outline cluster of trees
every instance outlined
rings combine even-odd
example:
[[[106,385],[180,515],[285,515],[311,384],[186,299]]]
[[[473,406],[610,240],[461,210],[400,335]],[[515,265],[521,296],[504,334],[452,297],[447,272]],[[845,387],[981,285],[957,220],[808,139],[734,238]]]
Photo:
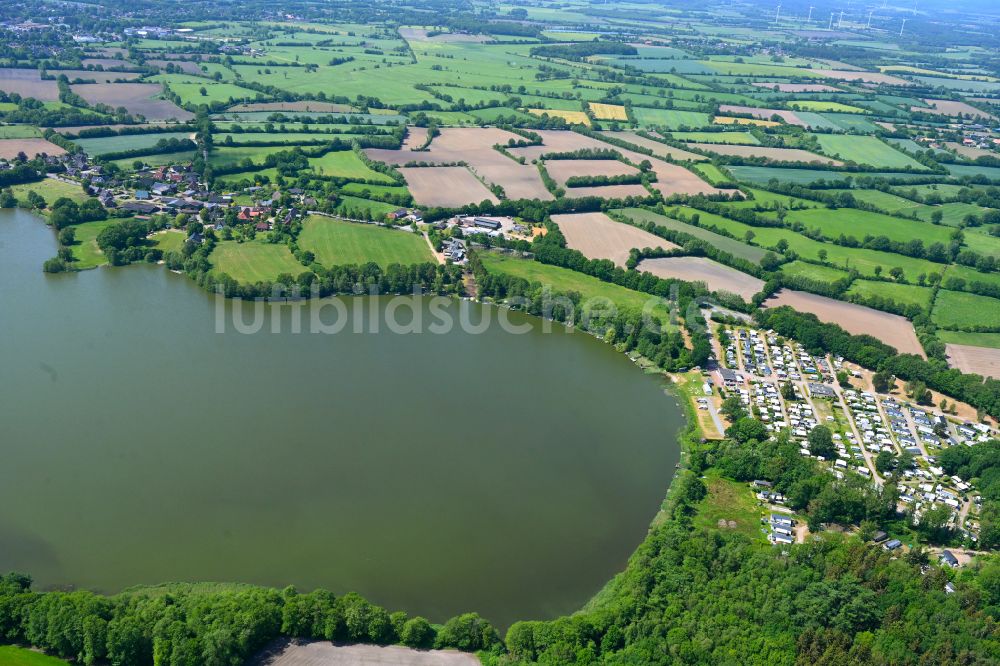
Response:
[[[910,382],[921,382],[929,388],[968,404],[994,417],[1000,416],[1000,381],[962,372],[948,367],[946,361],[936,358],[926,360],[914,354],[899,354],[896,349],[869,335],[851,335],[838,325],[822,322],[812,313],[800,313],[786,306],[756,312],[753,317],[761,327],[775,330],[779,335],[796,339],[813,353],[826,352],[839,355],[864,367],[885,372]]]
[[[280,590],[243,585],[197,585],[179,584],[132,590],[109,598],[86,591],[33,593],[30,576],[11,574],[0,577],[0,643],[26,643],[85,665],[109,663],[124,666],[155,664],[162,666],[234,666],[241,664],[275,638],[284,637],[336,641],[346,643],[402,644],[417,648],[455,648],[468,651],[499,650],[503,647],[494,627],[474,613],[457,616],[440,626],[402,612],[391,613],[356,594],[337,596],[322,590],[301,594],[292,587]]]
[[[938,463],[950,475],[956,475],[965,480],[973,480],[983,499],[980,516],[979,548],[992,549],[1000,546],[1000,441],[994,440],[972,446],[955,446],[945,449],[938,457]]]
[[[534,56],[556,58],[567,60],[581,60],[596,55],[617,55],[632,56],[637,55],[638,51],[634,46],[623,42],[607,41],[594,41],[565,44],[548,44],[531,48],[530,54]]]

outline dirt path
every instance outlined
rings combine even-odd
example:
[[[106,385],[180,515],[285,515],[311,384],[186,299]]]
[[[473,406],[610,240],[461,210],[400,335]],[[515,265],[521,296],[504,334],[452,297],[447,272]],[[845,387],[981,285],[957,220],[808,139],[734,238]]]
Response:
[[[432,254],[438,262],[439,264],[443,265],[447,262],[443,254],[435,250],[434,246],[426,232],[421,232],[426,241]]]

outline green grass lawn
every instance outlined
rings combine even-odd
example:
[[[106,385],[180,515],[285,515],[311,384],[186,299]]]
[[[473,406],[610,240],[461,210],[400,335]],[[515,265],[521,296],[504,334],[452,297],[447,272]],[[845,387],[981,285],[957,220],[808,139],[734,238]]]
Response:
[[[60,659],[27,649],[9,645],[0,645],[0,663],[4,666],[64,666],[69,663]]]
[[[740,145],[759,145],[760,142],[751,132],[737,131],[707,132],[692,131],[688,132],[674,132],[670,133],[671,138],[681,141],[689,142]]]
[[[406,265],[434,261],[429,246],[422,234],[384,228],[373,225],[347,222],[319,216],[311,216],[305,220],[299,239],[299,246],[314,253],[318,262],[325,266],[374,262],[384,268],[393,263]]]
[[[100,231],[114,223],[113,219],[81,223],[72,227],[75,231],[75,242],[70,248],[74,257],[73,268],[81,270],[93,268],[105,264],[107,260],[97,245],[96,238]]]
[[[36,138],[41,136],[41,131],[33,126],[25,125],[0,125],[0,139]],[[12,108],[6,110],[13,110],[17,108],[14,104]],[[0,111],[5,110],[0,107]]]
[[[956,329],[972,326],[980,326],[1000,328],[1000,300],[984,296],[969,293],[952,291],[942,289],[938,293],[933,309],[932,316],[934,323],[943,328]]]
[[[640,312],[648,301],[655,298],[650,295],[634,291],[572,270],[540,263],[532,260],[515,258],[487,252],[483,252],[479,255],[487,272],[503,273],[528,280],[530,282],[549,286],[555,292],[577,291],[585,299],[602,298],[610,300],[621,311],[631,311]],[[666,309],[662,306],[657,306],[656,312],[666,314]]]
[[[633,107],[632,111],[636,121],[639,125],[644,127],[657,126],[669,129],[678,129],[682,127],[696,128],[711,125],[711,118],[708,114],[699,112],[667,109],[658,109],[642,107]]]
[[[840,159],[882,168],[896,168],[913,167],[922,168],[919,162],[898,151],[874,136],[823,134],[816,134],[815,136],[819,142],[823,153],[828,156]]]
[[[715,165],[707,163],[700,163],[692,166],[692,170],[702,177],[712,185],[718,185],[729,182],[732,182],[732,178]]]
[[[891,240],[904,243],[916,239],[922,240],[926,247],[936,241],[948,245],[953,230],[947,227],[890,216],[863,210],[847,208],[840,208],[835,210],[817,209],[790,212],[787,217],[787,221],[800,222],[808,229],[818,228],[826,239],[837,239],[842,235],[863,241],[866,236],[885,236]]]
[[[226,274],[241,283],[251,283],[273,281],[281,274],[285,273],[296,276],[306,271],[306,267],[299,263],[284,244],[271,244],[261,238],[241,243],[235,241],[223,241],[218,243],[210,256],[210,261],[216,270]]]
[[[889,298],[898,303],[909,305],[916,305],[928,311],[931,305],[932,289],[927,287],[878,281],[855,280],[846,293],[850,295],[856,295],[866,299],[873,297]]]
[[[798,108],[805,111],[826,112],[859,113],[866,113],[865,109],[837,102],[814,100],[792,100],[787,103],[793,108]]]
[[[187,234],[181,231],[170,230],[157,233],[150,237],[156,248],[161,250],[165,253],[173,251],[179,251],[183,249]]]
[[[743,534],[756,541],[762,541],[766,538],[761,530],[763,511],[758,505],[753,492],[746,484],[723,478],[716,469],[710,469],[706,475],[704,482],[709,493],[698,506],[693,522],[696,527],[714,530],[732,530]],[[725,522],[726,527],[722,529],[720,520]],[[735,521],[735,526],[729,527],[730,521]]]

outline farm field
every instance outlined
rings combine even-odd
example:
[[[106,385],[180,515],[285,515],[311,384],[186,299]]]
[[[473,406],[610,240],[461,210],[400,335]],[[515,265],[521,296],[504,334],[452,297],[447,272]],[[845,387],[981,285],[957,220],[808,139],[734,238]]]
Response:
[[[932,313],[932,319],[936,325],[946,329],[955,329],[960,330],[967,327],[986,327],[1000,330],[1000,300],[975,294],[941,289],[938,293]]]
[[[607,135],[627,142],[635,146],[648,149],[652,151],[653,156],[675,160],[704,161],[708,159],[707,157],[678,148],[661,143],[652,139],[647,138],[633,132],[607,132]]]
[[[926,311],[930,311],[933,292],[931,288],[917,285],[909,285],[878,281],[860,280],[855,280],[851,285],[850,289],[846,292],[848,296],[856,296],[864,300],[868,300],[872,298],[883,298],[890,299],[900,304],[917,306]]]
[[[995,346],[977,346],[947,342],[945,350],[949,365],[969,374],[975,374],[994,379],[1000,379],[1000,349]],[[946,340],[947,336],[943,334],[941,338]],[[996,341],[990,340],[995,345]]]
[[[195,133],[188,131],[183,132],[168,132],[152,134],[143,134],[127,135],[93,138],[74,139],[73,142],[90,155],[97,156],[116,152],[152,148],[159,140],[178,139],[191,139]]]
[[[787,219],[794,222],[800,222],[808,229],[819,229],[827,239],[836,239],[842,235],[863,241],[866,236],[885,236],[891,240],[905,243],[915,239],[923,241],[926,246],[936,242],[948,244],[953,230],[946,227],[855,209],[838,208],[834,210],[818,209],[789,212]]]
[[[288,274],[294,277],[309,270],[294,258],[286,245],[269,243],[265,240],[259,239],[244,242],[230,241],[222,241],[218,243],[210,256],[210,260],[215,271],[225,274],[242,284],[273,281],[283,274]]]
[[[22,152],[31,158],[39,154],[45,154],[53,156],[62,155],[66,153],[65,149],[42,138],[12,138],[10,139],[0,139],[0,159],[13,160]]]
[[[556,292],[578,292],[584,300],[599,299],[609,301],[622,311],[641,312],[651,303],[657,310],[665,313],[667,309],[666,302],[656,297],[624,288],[572,270],[528,260],[488,252],[479,254],[486,272],[507,274],[549,287]]]
[[[589,102],[588,105],[595,118],[599,120],[627,121],[628,117],[624,106],[605,104],[593,102]]]
[[[759,139],[751,133],[738,131],[710,132],[670,132],[668,136],[680,141],[710,144],[760,145]]]
[[[299,243],[302,249],[312,251],[319,263],[327,267],[346,264],[362,264],[373,262],[385,268],[392,264],[406,265],[434,261],[429,245],[421,234],[379,227],[375,225],[347,222],[320,216],[310,216],[304,221]]]
[[[613,220],[603,213],[592,213],[552,215],[552,219],[566,238],[568,247],[579,251],[590,259],[608,259],[620,266],[624,267],[631,249],[655,248],[672,249],[678,247],[668,241],[636,227]]]
[[[57,200],[62,197],[68,198],[80,204],[89,198],[81,186],[50,178],[46,178],[40,181],[14,185],[10,188],[15,197],[21,200],[25,199],[29,191],[33,191],[42,196],[49,205],[53,204]]]
[[[688,224],[664,215],[660,215],[644,209],[634,208],[625,208],[612,211],[636,222],[651,222],[656,225],[675,231],[686,234],[705,241],[722,251],[757,264],[767,252],[760,248],[694,225]]]
[[[59,90],[55,80],[42,80],[38,69],[28,69],[0,68],[0,91],[8,93],[15,93],[23,97],[32,97],[44,102],[53,102],[59,100]]]
[[[827,266],[805,262],[797,260],[781,265],[781,272],[789,276],[801,278],[827,284],[832,284],[840,280],[848,278],[850,274],[849,272]]]
[[[351,150],[345,151],[332,151],[316,158],[309,158],[309,165],[317,173],[324,176],[332,176],[358,180],[372,181],[383,184],[391,184],[395,182],[391,177],[371,169]]]
[[[161,84],[141,83],[111,83],[109,84],[86,84],[72,86],[72,90],[91,104],[105,104],[113,108],[124,107],[131,113],[143,116],[147,120],[176,120],[183,121],[192,119],[195,115],[179,107],[168,100],[157,98],[163,93]]]
[[[903,317],[813,294],[783,289],[764,303],[765,307],[789,306],[797,311],[815,314],[820,320],[835,323],[855,335],[866,334],[875,337],[894,347],[902,354],[908,353],[923,356],[923,350],[918,340],[912,324]]]
[[[913,168],[920,169],[924,168],[919,162],[896,150],[876,137],[871,136],[816,134],[815,136],[819,142],[824,154],[836,158],[880,168]]]
[[[577,111],[553,109],[526,109],[530,113],[539,116],[546,116],[560,118],[571,124],[579,124],[589,126],[591,123],[589,117],[582,111]]]
[[[842,166],[844,162],[803,150],[795,149],[745,145],[735,145],[700,143],[688,143],[693,148],[721,155],[728,155],[742,157],[758,157],[777,162],[790,162],[821,163],[836,166]]]
[[[485,186],[465,167],[406,167],[398,169],[405,179],[408,188],[417,203],[424,206],[447,207],[459,207],[472,203],[479,203],[483,201],[498,202],[494,194]]]
[[[645,259],[637,265],[637,270],[650,272],[659,277],[678,279],[691,282],[704,282],[709,290],[733,293],[748,301],[764,287],[764,281],[724,265],[703,257],[667,257]]]

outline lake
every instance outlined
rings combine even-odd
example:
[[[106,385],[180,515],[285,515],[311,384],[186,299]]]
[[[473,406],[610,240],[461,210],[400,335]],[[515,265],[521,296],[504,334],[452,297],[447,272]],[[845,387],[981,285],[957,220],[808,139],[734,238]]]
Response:
[[[539,320],[510,312],[511,323],[532,325],[530,334],[510,334],[495,322],[478,335],[457,329],[445,334],[352,333],[270,333],[217,332],[217,300],[185,277],[148,265],[49,276],[40,269],[56,251],[53,233],[32,213],[2,210],[0,222],[0,569],[30,572],[40,589],[73,585],[111,593],[131,585],[178,581],[230,581],[359,592],[377,603],[440,621],[458,612],[477,611],[503,627],[516,619],[544,619],[576,610],[620,570],[645,534],[674,473],[683,414],[658,377],[646,375],[610,347],[587,335],[555,326],[544,334]],[[390,301],[365,297],[342,301],[347,314],[383,315]],[[462,307],[473,322],[500,310],[453,298],[445,307],[457,319]],[[222,315],[237,307],[249,322],[253,305],[224,303]],[[424,315],[427,299],[409,299]],[[286,320],[294,305],[278,307]]]

